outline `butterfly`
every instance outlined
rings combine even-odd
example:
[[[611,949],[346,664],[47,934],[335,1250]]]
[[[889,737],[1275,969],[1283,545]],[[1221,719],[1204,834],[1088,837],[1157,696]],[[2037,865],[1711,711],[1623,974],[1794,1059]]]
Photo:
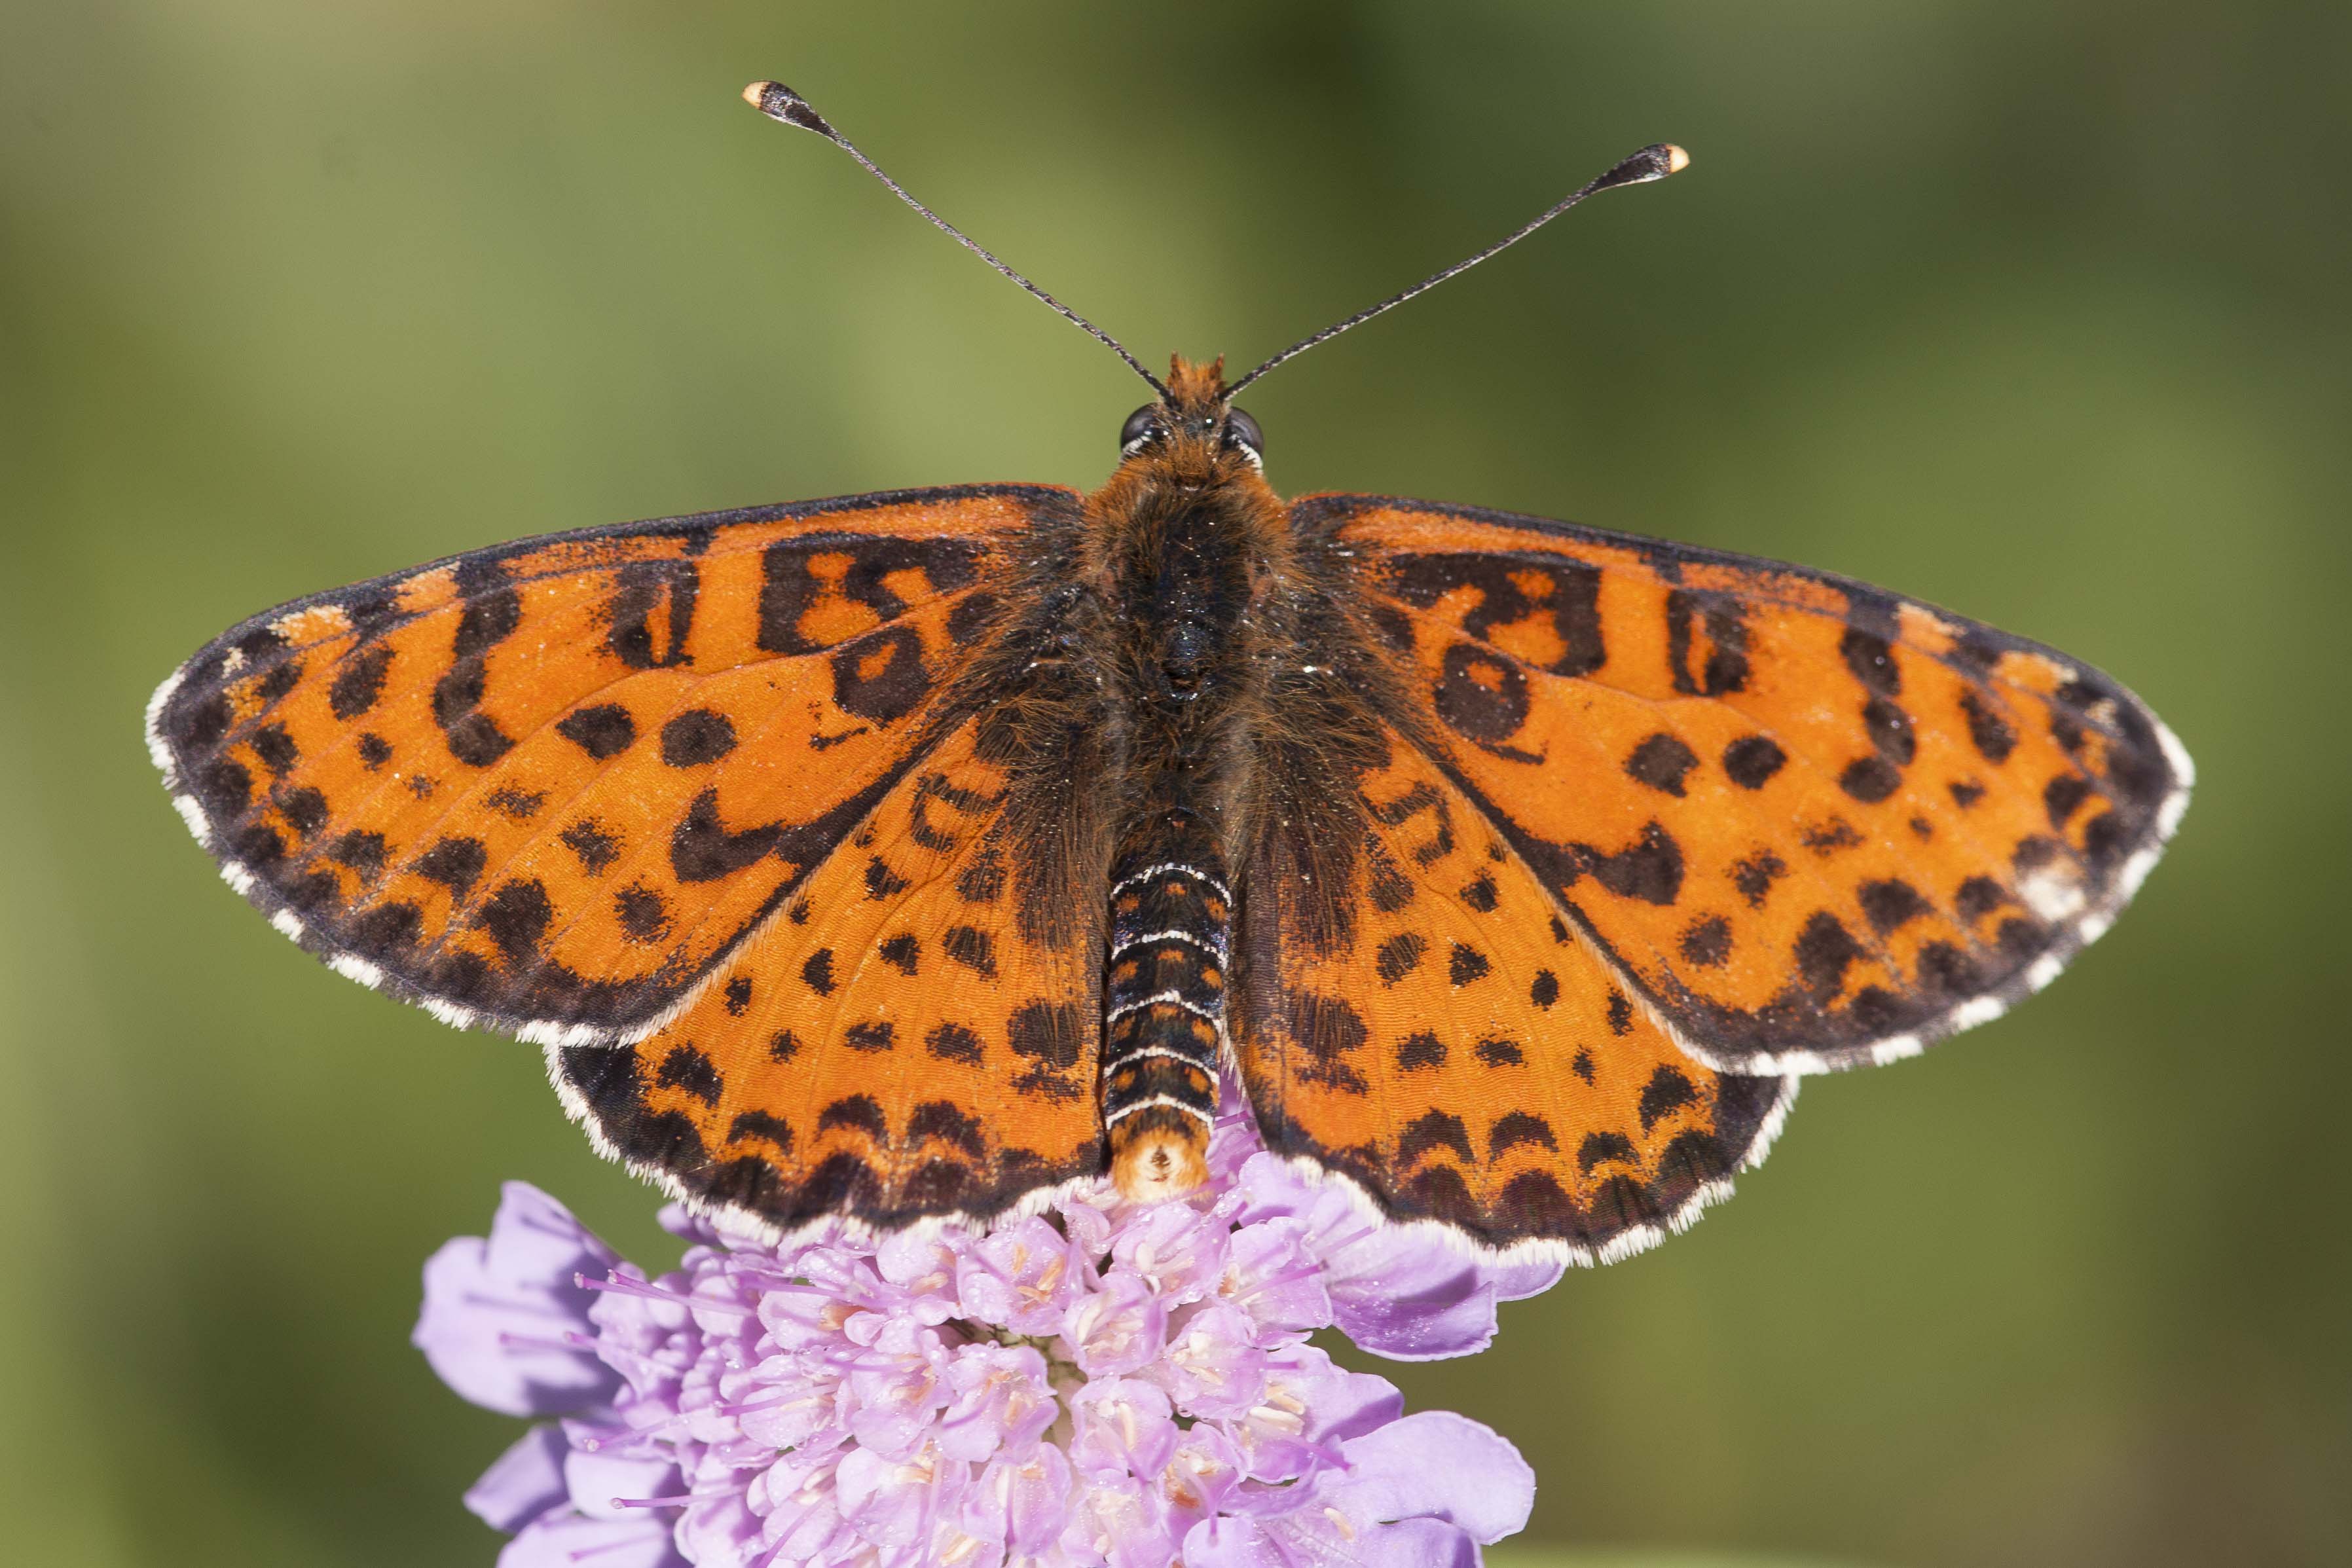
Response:
[[[541,1045],[556,1092],[598,1147],[693,1205],[782,1234],[835,1218],[875,1228],[998,1216],[1107,1173],[1129,1198],[1173,1197],[1198,1186],[1223,1082],[1237,1082],[1266,1146],[1342,1184],[1385,1223],[1439,1226],[1479,1250],[1609,1261],[1678,1230],[1767,1150],[1804,1074],[1902,1059],[2042,988],[2134,895],[2186,807],[2189,759],[2147,707],[2108,676],[2042,646],[1865,584],[1801,567],[1491,510],[1360,494],[1280,499],[1264,476],[1265,434],[1234,396],[1277,363],[1488,256],[1595,192],[1675,172],[1679,149],[1646,148],[1490,249],[1227,382],[1220,361],[1151,376],[1124,348],[918,204],[787,88],[757,83],[754,105],[841,145],[918,211],[1112,349],[1151,386],[1100,490],[980,484],[671,517],[492,547],[268,610],[211,642],[154,695],[150,741],[180,810],[235,889],[340,973],[435,1013]]]

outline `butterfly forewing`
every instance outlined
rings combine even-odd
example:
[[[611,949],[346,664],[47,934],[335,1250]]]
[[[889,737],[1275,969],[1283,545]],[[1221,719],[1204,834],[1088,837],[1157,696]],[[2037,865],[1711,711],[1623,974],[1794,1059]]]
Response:
[[[1074,494],[1032,486],[900,493],[673,519],[526,541],[301,601],[247,622],[201,651],[157,695],[150,740],[190,823],[233,883],[280,926],[351,975],[462,1020],[566,1042],[630,1039],[676,1006],[830,855],[938,739],[957,676],[993,622],[1010,539],[1075,510]]]
[[[1866,586],[1801,569],[1493,512],[1379,497],[1335,496],[1301,500],[1293,517],[1361,559],[1373,624],[1392,650],[1448,778],[1690,1054],[1721,1071],[1775,1074],[1892,1059],[1987,1017],[2049,979],[2130,898],[2186,804],[2186,754],[2135,696],[2101,674],[2027,642]]]

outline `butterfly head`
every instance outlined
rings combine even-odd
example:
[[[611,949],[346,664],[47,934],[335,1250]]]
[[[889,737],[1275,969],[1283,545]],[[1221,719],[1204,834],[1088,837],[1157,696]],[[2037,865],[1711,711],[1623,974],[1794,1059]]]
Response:
[[[1256,421],[1247,413],[1231,405],[1223,375],[1223,358],[1199,364],[1173,357],[1165,395],[1136,410],[1123,424],[1119,437],[1122,463],[1142,462],[1171,467],[1186,481],[1196,485],[1234,476],[1237,471],[1262,472],[1264,438]]]

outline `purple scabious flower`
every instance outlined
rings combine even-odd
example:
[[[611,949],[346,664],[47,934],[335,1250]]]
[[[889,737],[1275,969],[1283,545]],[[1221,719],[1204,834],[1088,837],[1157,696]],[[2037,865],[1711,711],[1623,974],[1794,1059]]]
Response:
[[[1406,1415],[1393,1385],[1337,1367],[1307,1335],[1335,1325],[1364,1348],[1405,1360],[1469,1354],[1492,1339],[1496,1302],[1548,1288],[1560,1266],[1482,1262],[1425,1233],[1383,1228],[1340,1188],[1319,1185],[1262,1150],[1245,1115],[1220,1120],[1205,1186],[1176,1202],[1129,1204],[1105,1183],[1056,1194],[1049,1208],[975,1231],[951,1228],[876,1238],[841,1222],[774,1244],[669,1207],[663,1223],[690,1242],[678,1270],[649,1280],[533,1186],[509,1183],[488,1237],[453,1239],[430,1260],[415,1342],[445,1381],[472,1401],[510,1414],[559,1418],[533,1427],[467,1494],[469,1509],[512,1537],[499,1568],[856,1564],[864,1568],[1286,1568],[1343,1563],[1393,1568],[1471,1568],[1483,1545],[1521,1529],[1532,1502],[1533,1474],[1507,1439],[1447,1411]]]

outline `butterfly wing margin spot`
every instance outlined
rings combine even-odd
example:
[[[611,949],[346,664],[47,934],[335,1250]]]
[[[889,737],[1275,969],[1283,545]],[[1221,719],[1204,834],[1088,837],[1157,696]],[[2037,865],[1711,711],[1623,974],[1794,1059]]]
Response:
[[[2192,771],[2178,739],[2133,695],[2107,677],[2038,645],[1830,573],[1507,514],[1368,496],[1302,499],[1292,513],[1301,530],[1353,559],[1447,771],[1542,873],[1557,897],[1696,1059],[1720,1070],[1761,1073],[1813,1071],[1898,1060],[2040,989],[2105,928],[2143,882],[2184,811]],[[1751,939],[1768,933],[1789,984],[1733,998],[1727,978],[1768,977]],[[1943,885],[1912,888],[1923,866]]]

